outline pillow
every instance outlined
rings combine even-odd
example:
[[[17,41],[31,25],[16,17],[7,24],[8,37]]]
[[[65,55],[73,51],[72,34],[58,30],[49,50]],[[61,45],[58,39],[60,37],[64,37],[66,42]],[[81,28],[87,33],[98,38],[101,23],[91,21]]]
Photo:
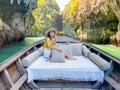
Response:
[[[43,56],[43,47],[41,47],[38,49],[36,50],[39,51],[41,57],[42,54]]]
[[[89,59],[92,61],[103,70],[105,71],[109,69],[110,69],[111,65],[111,64],[99,56],[93,53],[90,53],[89,55]]]
[[[71,55],[72,57],[73,53],[73,47],[70,43],[70,45],[66,45],[65,50],[65,52]]]
[[[91,53],[89,49],[84,45],[83,44],[82,49],[83,54],[87,59],[90,53]]]
[[[59,44],[54,44],[53,47],[61,47],[63,52],[64,52],[65,54],[66,50],[67,45]]]
[[[65,54],[62,52],[60,52],[56,50],[52,50],[52,54],[51,59],[49,62],[56,62],[65,63]]]
[[[72,44],[73,48],[73,56],[82,56],[82,44],[80,43],[78,44]]]
[[[35,51],[26,57],[22,59],[23,68],[24,66],[25,68],[31,65],[40,55],[39,51]]]

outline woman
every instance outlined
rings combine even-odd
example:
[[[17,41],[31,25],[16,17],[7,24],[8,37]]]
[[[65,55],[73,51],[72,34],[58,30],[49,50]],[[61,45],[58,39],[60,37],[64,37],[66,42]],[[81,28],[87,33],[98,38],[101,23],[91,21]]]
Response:
[[[47,33],[44,43],[44,49],[43,53],[45,58],[46,58],[46,61],[49,61],[51,56],[51,50],[56,50],[60,52],[62,52],[62,48],[60,47],[53,47],[54,44],[57,43],[56,36],[57,38],[56,33],[57,32],[53,29],[50,29]],[[68,59],[72,60],[76,60],[77,59],[67,53],[65,53],[65,55]]]

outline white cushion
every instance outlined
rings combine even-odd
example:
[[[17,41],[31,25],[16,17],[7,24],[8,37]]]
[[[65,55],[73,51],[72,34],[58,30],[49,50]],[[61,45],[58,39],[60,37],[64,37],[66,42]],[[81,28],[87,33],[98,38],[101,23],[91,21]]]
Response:
[[[62,45],[59,44],[55,45],[54,46],[54,47],[58,46],[62,47],[63,51],[64,52],[65,52],[71,55],[72,56],[82,56],[82,44],[80,43],[76,43],[76,44]]]
[[[60,52],[56,50],[52,50],[52,54],[51,59],[49,62],[59,62],[64,63],[65,61],[65,56],[64,52]]]
[[[82,44],[80,43],[78,44],[72,44],[73,48],[73,56],[82,56]]]
[[[100,66],[98,67],[105,71],[109,69],[110,69],[111,65],[110,63],[109,63],[105,60],[99,56],[93,53],[90,53],[89,55],[89,59],[94,62],[97,66]]]
[[[91,52],[84,44],[82,47],[83,56],[84,55],[87,59],[88,57]]]
[[[73,45],[66,45],[66,47],[65,52],[71,55],[73,55]]]
[[[22,59],[22,63],[24,67],[27,67],[33,63],[40,55],[39,51],[35,51],[26,57]]]
[[[64,52],[65,54],[67,45],[60,44],[56,43],[58,44],[53,45],[53,47],[61,47],[63,52]]]

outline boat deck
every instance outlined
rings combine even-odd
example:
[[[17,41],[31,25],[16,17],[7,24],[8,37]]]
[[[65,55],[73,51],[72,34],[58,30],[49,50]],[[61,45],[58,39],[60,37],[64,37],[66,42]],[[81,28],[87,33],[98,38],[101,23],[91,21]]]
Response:
[[[99,83],[96,83],[93,87],[94,82],[90,83],[85,82],[81,83],[75,82],[74,83],[68,82],[62,82],[58,83],[54,82],[48,82],[44,83],[38,82],[34,82],[37,84],[38,88],[39,89],[31,89],[29,85],[26,82],[27,78],[27,74],[21,62],[22,59],[27,56],[33,52],[38,48],[40,48],[43,44],[44,40],[43,40],[36,42],[33,44],[29,46],[28,46],[8,59],[6,60],[2,63],[0,63],[0,90],[99,90],[99,89],[91,89],[97,86],[99,86]],[[100,89],[105,90],[120,90],[120,77],[118,76],[120,68],[120,61],[114,57],[104,52],[99,49],[98,49],[91,45],[86,43],[82,43],[85,45],[89,48],[90,51],[95,53],[106,59],[107,61],[112,62],[110,63],[114,65],[114,68],[110,70],[110,71],[105,74],[105,84],[101,86],[100,85]],[[68,36],[58,36],[57,41],[58,39],[58,43],[78,43],[81,41],[76,39],[75,39]],[[115,73],[117,72],[118,74]]]
[[[69,36],[57,36],[57,40],[58,42],[62,42],[66,43],[64,42],[69,43],[79,43],[80,41],[74,38],[70,38]]]

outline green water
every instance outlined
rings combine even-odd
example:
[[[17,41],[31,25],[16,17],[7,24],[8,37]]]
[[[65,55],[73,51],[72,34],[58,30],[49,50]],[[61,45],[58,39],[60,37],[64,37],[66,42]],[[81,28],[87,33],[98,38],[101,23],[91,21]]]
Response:
[[[10,45],[3,48],[0,48],[0,63],[4,61],[5,60],[18,52],[27,46],[39,40],[43,39],[43,37],[26,37],[23,42],[22,40],[21,42]]]

